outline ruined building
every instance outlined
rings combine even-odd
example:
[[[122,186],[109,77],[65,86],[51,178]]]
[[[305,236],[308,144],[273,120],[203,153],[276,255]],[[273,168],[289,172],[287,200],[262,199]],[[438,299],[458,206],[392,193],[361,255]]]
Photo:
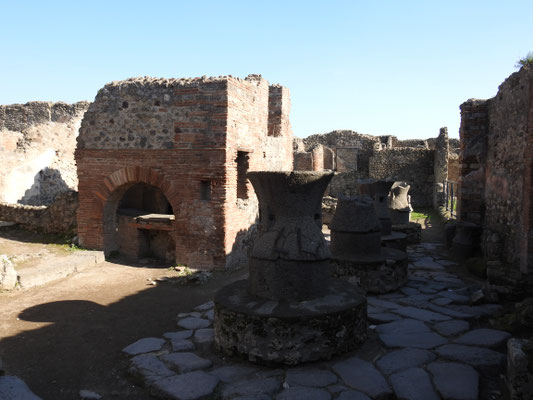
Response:
[[[509,297],[523,297],[533,291],[533,190],[533,68],[523,68],[507,78],[500,86],[496,96],[487,100],[471,99],[461,105],[461,162],[458,210],[459,221],[477,225],[480,231],[480,247],[487,270],[487,276],[492,288]]]
[[[258,75],[251,75],[244,79],[229,77],[184,79],[165,79],[137,78],[108,84],[100,90],[84,117],[81,125],[75,157],[77,162],[79,187],[78,233],[81,246],[104,250],[107,255],[119,254],[133,258],[154,257],[201,269],[229,267],[245,262],[244,247],[250,228],[257,218],[257,201],[251,185],[245,177],[248,170],[292,170],[292,134],[289,121],[290,102],[288,88],[270,84]]]

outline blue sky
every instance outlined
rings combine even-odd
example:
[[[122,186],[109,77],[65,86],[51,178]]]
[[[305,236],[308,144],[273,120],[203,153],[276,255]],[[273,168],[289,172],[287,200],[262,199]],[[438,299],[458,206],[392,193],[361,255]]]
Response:
[[[74,102],[81,100],[93,100],[99,88],[111,81],[137,76],[182,77],[230,75],[244,77],[251,73],[261,73],[270,83],[279,83],[291,89],[292,110],[291,121],[295,135],[303,137],[336,129],[350,129],[374,135],[393,134],[403,139],[435,137],[441,126],[448,126],[451,137],[458,137],[459,105],[469,98],[487,98],[495,95],[499,84],[515,70],[515,62],[533,49],[533,1],[355,1],[273,1],[263,2],[241,1],[72,1],[16,1],[0,0],[0,34],[3,39],[0,54],[0,104],[22,103],[33,100]]]

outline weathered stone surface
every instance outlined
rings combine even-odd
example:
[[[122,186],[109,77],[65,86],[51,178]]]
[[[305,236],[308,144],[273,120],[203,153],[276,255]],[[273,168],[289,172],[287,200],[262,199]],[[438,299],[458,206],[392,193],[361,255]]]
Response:
[[[322,389],[303,387],[292,387],[284,390],[276,396],[275,400],[299,400],[303,399],[310,400],[327,400],[331,399],[331,395],[326,391]]]
[[[341,378],[345,384],[368,395],[373,398],[377,398],[386,396],[392,394],[390,387],[380,372],[378,372],[372,364],[353,356],[352,358],[336,363],[331,367]]]
[[[171,340],[180,340],[187,339],[191,337],[193,333],[193,330],[180,330],[182,331],[172,332],[167,332],[163,334],[163,338],[164,337]]]
[[[189,330],[192,330],[206,328],[210,326],[212,322],[206,319],[191,317],[186,317],[188,318],[180,319],[177,324],[177,325],[182,328]]]
[[[0,399],[13,400],[41,400],[41,398],[35,395],[30,389],[23,381],[18,378],[14,376],[4,375],[6,376],[0,376]]]
[[[152,390],[165,398],[180,400],[195,400],[212,394],[218,383],[218,378],[201,371],[196,371],[178,375],[176,375],[156,381],[152,384]]]
[[[445,306],[450,304],[454,301],[453,300],[448,298],[444,298],[440,297],[432,300],[432,303],[438,306]]]
[[[209,301],[194,308],[195,311],[206,311],[211,309],[214,308],[214,303],[213,301]]]
[[[457,335],[468,330],[470,325],[467,321],[459,320],[451,320],[447,321],[439,322],[433,325],[433,328],[439,333],[445,336],[452,336]]]
[[[99,394],[95,392],[83,389],[79,391],[79,396],[80,394],[81,399],[86,400],[98,400],[102,398],[102,395]]]
[[[227,383],[238,381],[243,379],[257,371],[257,368],[243,365],[232,365],[216,368],[209,372],[209,373],[214,375],[218,377],[222,382]]]
[[[417,348],[428,349],[447,343],[447,340],[438,334],[431,332],[429,328],[421,321],[409,319],[404,319],[385,324],[379,325],[376,330],[380,338],[387,347],[413,347]]]
[[[222,389],[222,396],[223,400],[232,399],[237,396],[249,396],[256,395],[273,394],[281,389],[282,383],[280,377],[271,377],[267,378],[259,378],[228,384]]]
[[[361,392],[357,391],[343,391],[337,398],[337,400],[372,400],[367,395]]]
[[[454,310],[451,309],[447,307],[444,307],[433,304],[429,304],[428,307],[431,310],[435,312],[455,318],[462,319],[467,319],[472,318],[472,315],[470,314]]]
[[[397,373],[390,376],[390,380],[397,398],[400,400],[441,400],[434,389],[428,374],[422,368],[411,368]]]
[[[414,348],[407,348],[390,352],[381,357],[376,363],[377,367],[385,374],[389,375],[396,372],[410,368],[419,366],[433,361],[436,357],[432,352],[426,350]]]
[[[438,355],[442,357],[450,360],[462,362],[470,365],[482,371],[493,375],[499,371],[503,367],[505,359],[505,355],[489,349],[478,347],[453,344],[449,344],[438,347],[435,351]]]
[[[194,337],[194,341],[197,343],[205,343],[210,342],[214,340],[214,329],[210,328],[205,328],[203,329],[199,329],[195,332]]]
[[[436,262],[430,257],[425,257],[413,262],[414,267],[420,269],[425,269],[435,271],[444,271],[445,269],[442,265]]]
[[[477,372],[470,366],[458,363],[448,362],[433,362],[427,366],[428,371],[432,374],[435,387],[440,395],[445,399],[456,400],[478,400],[478,394],[479,377]]]
[[[300,368],[298,369],[289,369],[286,374],[286,382],[291,386],[321,387],[324,387],[333,384],[337,382],[337,376],[331,372],[331,371],[313,368]]]
[[[378,307],[391,310],[394,309],[401,307],[399,304],[390,301],[379,299],[375,297],[371,296],[370,295],[367,299],[369,305],[376,307]]]
[[[128,371],[131,375],[138,379],[145,384],[148,385],[159,379],[176,375],[167,366],[154,355],[150,354],[142,354],[132,358],[130,361],[130,365]]]
[[[192,371],[209,367],[213,364],[210,360],[202,358],[193,353],[187,352],[181,353],[173,353],[162,356],[160,359],[172,368],[176,368],[182,374],[186,372]]]
[[[369,313],[368,316],[368,320],[373,323],[378,324],[387,323],[401,319],[403,318],[395,314],[389,313]]]
[[[16,271],[12,263],[6,255],[0,254],[0,290],[9,290],[13,289],[16,285],[18,280]]]
[[[505,343],[511,336],[511,334],[507,332],[491,329],[478,329],[467,332],[463,335],[455,340],[454,343],[485,347],[494,348],[498,347]]]
[[[174,352],[185,351],[190,351],[195,349],[195,345],[190,340],[182,339],[172,339],[171,342],[172,351]]]
[[[533,392],[533,374],[530,369],[530,363],[528,355],[524,350],[524,347],[530,342],[526,339],[519,339],[511,338],[507,344],[507,359],[506,384],[510,399],[513,400],[531,399],[531,395]]]
[[[144,353],[147,353],[160,350],[163,346],[165,344],[165,340],[160,338],[145,338],[139,340],[123,349],[122,351],[128,355],[136,355]]]
[[[405,317],[411,318],[423,321],[430,322],[443,321],[451,319],[450,317],[445,315],[429,311],[414,307],[400,307],[393,310],[392,311]]]

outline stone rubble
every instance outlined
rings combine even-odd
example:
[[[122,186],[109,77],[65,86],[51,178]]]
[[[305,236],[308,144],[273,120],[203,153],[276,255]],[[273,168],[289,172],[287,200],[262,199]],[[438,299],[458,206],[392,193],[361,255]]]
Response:
[[[470,400],[487,397],[488,391],[482,386],[492,381],[491,392],[503,373],[505,362],[505,343],[510,336],[507,332],[486,328],[486,317],[500,310],[500,306],[492,304],[469,305],[469,297],[479,288],[464,282],[448,270],[453,263],[441,257],[439,246],[425,244],[409,247],[410,269],[407,287],[392,293],[368,297],[369,320],[375,325],[369,327],[369,342],[374,342],[377,349],[367,350],[366,345],[346,356],[295,367],[268,368],[235,359],[223,358],[213,350],[212,325],[213,302],[209,302],[195,308],[194,313],[182,313],[177,322],[179,331],[164,333],[165,344],[158,349],[131,358],[129,371],[135,379],[140,380],[151,394],[168,399],[248,399],[263,400],[310,399],[360,400],[393,398],[429,400],[434,399]],[[207,341],[195,350],[177,350],[175,343],[185,341],[195,344],[203,340]],[[438,277],[447,277],[449,280],[434,281]],[[432,288],[427,293],[423,293],[423,288]],[[427,269],[428,265],[443,267]],[[441,298],[449,301],[434,303]]]

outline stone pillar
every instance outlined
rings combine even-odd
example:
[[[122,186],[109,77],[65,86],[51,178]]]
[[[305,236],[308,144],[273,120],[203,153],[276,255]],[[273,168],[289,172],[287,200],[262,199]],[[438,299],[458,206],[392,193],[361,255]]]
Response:
[[[230,356],[239,355],[251,361],[261,363],[275,363],[291,365],[324,359],[352,350],[366,339],[366,299],[359,288],[344,281],[330,278],[329,251],[321,230],[321,198],[334,173],[293,171],[289,172],[252,172],[248,174],[259,200],[260,216],[258,232],[249,259],[250,279],[233,283],[220,289],[215,296],[215,319],[214,323],[216,348],[224,355]]]
[[[442,127],[436,141],[435,145],[434,166],[434,181],[433,202],[433,206],[436,211],[439,207],[444,205],[445,198],[444,197],[444,183],[448,177],[448,168],[449,146],[448,132],[446,127]]]

